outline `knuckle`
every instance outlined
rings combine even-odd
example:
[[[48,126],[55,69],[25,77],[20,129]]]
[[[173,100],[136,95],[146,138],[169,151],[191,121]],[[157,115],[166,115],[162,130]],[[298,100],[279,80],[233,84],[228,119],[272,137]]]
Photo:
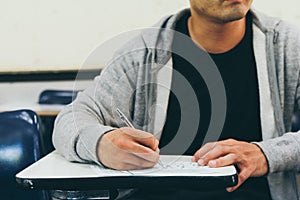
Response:
[[[151,141],[151,145],[153,148],[157,148],[158,144],[156,138],[152,136],[148,139]]]
[[[217,145],[214,149],[214,152],[219,154],[223,154],[227,152],[226,151],[225,147],[221,145]]]
[[[236,140],[231,138],[228,139],[224,140],[223,139],[223,144],[232,145],[236,144]]]
[[[236,162],[239,158],[236,154],[232,154],[232,158],[234,162],[235,161]]]
[[[213,143],[211,142],[209,142],[207,143],[206,143],[202,146],[205,147],[209,146]]]
[[[117,139],[113,141],[113,144],[122,149],[126,148],[127,144],[128,143],[124,140],[120,139]]]
[[[236,140],[235,140],[231,138],[226,140],[228,143],[235,143]]]
[[[138,138],[145,139],[149,139],[153,137],[153,135],[147,132],[140,130],[135,130],[135,136]]]
[[[120,130],[118,131],[122,132],[122,134],[126,133],[130,133],[134,130],[132,128],[128,127],[122,127],[116,130]]]
[[[149,162],[154,162],[154,163],[158,162],[159,158],[159,154],[155,152],[151,152],[153,153],[149,153],[147,156],[147,160],[151,161]]]
[[[215,142],[209,142],[205,144],[202,146],[202,149],[209,149],[213,148],[213,147],[215,144]]]
[[[208,146],[212,146],[216,143],[214,142],[209,142],[207,143],[203,146],[210,147]]]

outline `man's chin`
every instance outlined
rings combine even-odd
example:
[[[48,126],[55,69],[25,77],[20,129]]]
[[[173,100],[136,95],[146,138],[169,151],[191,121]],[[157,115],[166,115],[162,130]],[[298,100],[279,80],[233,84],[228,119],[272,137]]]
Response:
[[[241,20],[242,19],[246,16],[247,12],[239,10],[237,10],[233,12],[229,12],[226,16],[226,14],[219,18],[219,22],[224,23],[229,23],[235,21]]]

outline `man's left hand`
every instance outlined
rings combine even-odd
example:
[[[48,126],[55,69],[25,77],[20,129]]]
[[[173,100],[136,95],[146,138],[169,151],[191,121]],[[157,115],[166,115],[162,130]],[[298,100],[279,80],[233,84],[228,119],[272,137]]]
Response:
[[[265,175],[268,171],[268,166],[266,158],[264,154],[258,146],[254,144],[246,142],[238,141],[231,139],[226,140],[222,141],[207,143],[202,147],[194,154],[193,161],[198,162],[198,164],[202,166],[207,165],[214,168],[226,166],[231,165],[236,165],[239,171],[238,176],[238,184],[233,187],[227,188],[227,192],[231,192],[235,190],[244,182],[250,177],[257,177]]]

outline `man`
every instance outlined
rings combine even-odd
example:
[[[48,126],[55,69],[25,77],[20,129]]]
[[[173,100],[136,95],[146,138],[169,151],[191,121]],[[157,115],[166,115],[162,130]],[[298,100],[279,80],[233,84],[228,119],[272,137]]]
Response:
[[[95,162],[110,168],[123,170],[149,168],[157,163],[160,151],[166,153],[180,153],[193,155],[193,161],[212,167],[236,165],[239,171],[239,181],[237,186],[211,194],[196,193],[200,197],[210,198],[251,199],[298,199],[295,175],[300,168],[300,133],[290,133],[292,113],[299,105],[300,91],[298,87],[300,63],[300,32],[280,20],[268,17],[250,9],[253,0],[190,0],[190,10],[184,10],[173,16],[165,18],[157,25],[158,29],[146,30],[122,49],[111,64],[95,80],[95,85],[81,93],[73,103],[59,114],[56,122],[53,141],[57,150],[69,160],[84,162]],[[220,120],[216,123],[224,125],[220,133],[219,141],[202,144],[210,127],[210,119],[216,116],[213,109],[215,96],[210,98],[212,86],[206,82],[211,78],[199,73],[203,69],[201,64],[192,65],[198,61],[197,55],[203,55],[204,50],[208,52],[220,74],[226,94],[225,105],[225,121]],[[197,124],[196,132],[176,126],[186,119],[183,114],[185,110],[201,110],[201,120],[191,120],[190,125]],[[177,132],[183,134],[191,133],[192,141],[177,152],[175,148],[167,148],[176,138]],[[137,129],[129,128],[117,128],[124,126],[115,111],[116,107],[123,111],[132,121]],[[186,95],[188,88],[183,86],[180,76],[184,77],[194,92],[197,105],[189,103],[190,95]],[[182,45],[181,35],[187,36],[192,43],[183,51],[184,56],[178,54]],[[163,90],[161,86],[164,81],[173,92]],[[180,104],[185,101],[189,102],[182,108]],[[190,55],[195,55],[192,59],[186,58]],[[172,29],[182,34],[173,33]],[[165,70],[171,65],[172,70]],[[159,74],[164,70],[164,75]],[[223,113],[222,107],[219,113]]]

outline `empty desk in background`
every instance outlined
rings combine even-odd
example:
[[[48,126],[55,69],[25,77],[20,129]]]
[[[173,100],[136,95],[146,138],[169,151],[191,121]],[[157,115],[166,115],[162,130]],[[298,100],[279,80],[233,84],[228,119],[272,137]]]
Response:
[[[11,103],[8,102],[5,104],[0,105],[0,110],[1,112],[6,111],[10,111],[22,109],[27,109],[35,111],[39,116],[56,116],[62,109],[65,105],[43,105],[36,103],[25,103],[27,102]]]

